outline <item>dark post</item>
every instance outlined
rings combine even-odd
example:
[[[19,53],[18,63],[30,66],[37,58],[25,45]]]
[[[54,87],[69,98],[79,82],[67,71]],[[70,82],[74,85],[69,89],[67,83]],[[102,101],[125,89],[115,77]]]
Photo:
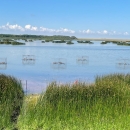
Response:
[[[27,79],[26,81],[26,97],[27,95]]]

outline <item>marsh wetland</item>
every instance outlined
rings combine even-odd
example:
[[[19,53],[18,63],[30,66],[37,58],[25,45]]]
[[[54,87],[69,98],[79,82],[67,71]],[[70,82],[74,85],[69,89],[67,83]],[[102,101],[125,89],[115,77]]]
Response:
[[[53,43],[54,39],[50,40],[46,42],[47,39],[37,40],[30,38],[26,40],[15,40],[21,43],[25,43],[25,45],[15,45],[15,46],[3,44],[0,45],[0,53],[1,51],[0,59],[1,57],[0,64],[0,73],[12,75],[16,77],[21,80],[24,87],[27,80],[27,93],[41,93],[41,91],[46,89],[47,84],[53,81],[56,81],[62,84],[65,83],[72,83],[76,81],[74,80],[89,82],[94,82],[95,76],[113,73],[121,73],[125,74],[130,72],[130,56],[129,54],[130,50],[130,46],[118,45],[111,42],[106,44],[102,44],[101,45],[102,41],[76,40],[68,40],[75,44],[67,45],[66,43],[67,39],[65,40],[56,40]],[[41,42],[44,41],[44,43]]]
[[[61,130],[61,129],[68,130],[78,130],[76,129],[85,130],[86,128],[89,130],[109,130],[114,129],[125,130],[129,130],[130,112],[129,96],[130,92],[129,88],[130,86],[130,46],[128,41],[98,41],[70,39],[66,40],[60,39],[61,40],[47,39],[34,39],[31,38],[27,39],[22,39],[8,40],[19,43],[26,43],[21,45],[1,44],[0,47],[1,56],[0,54],[0,96],[0,120],[1,118],[0,129],[9,130],[25,130],[36,129],[40,130],[44,129]],[[3,41],[9,41],[1,39]]]

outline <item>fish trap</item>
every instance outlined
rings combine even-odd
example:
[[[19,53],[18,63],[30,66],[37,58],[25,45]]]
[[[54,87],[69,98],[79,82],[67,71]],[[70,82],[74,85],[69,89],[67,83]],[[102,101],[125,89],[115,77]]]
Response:
[[[4,70],[7,69],[7,58],[0,58],[0,70]]]
[[[130,69],[130,59],[117,59],[116,66],[117,68],[122,69]]]
[[[54,69],[66,69],[67,65],[67,60],[63,58],[57,58],[53,59],[53,60],[51,64],[51,68]]]
[[[84,65],[89,63],[89,57],[87,56],[80,56],[82,57],[78,57],[76,61],[78,63],[76,64],[80,64]]]
[[[25,65],[34,65],[35,63],[35,56],[33,55],[23,55],[22,63]]]

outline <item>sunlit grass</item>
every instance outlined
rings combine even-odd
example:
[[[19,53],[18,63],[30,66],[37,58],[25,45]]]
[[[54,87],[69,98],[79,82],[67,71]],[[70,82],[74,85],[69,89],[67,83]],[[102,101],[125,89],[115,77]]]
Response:
[[[113,75],[109,75],[101,77],[97,77],[94,84],[90,85],[83,83],[71,84],[60,85],[54,82],[49,85],[46,92],[42,93],[39,97],[31,96],[31,99],[26,97],[17,125],[18,128],[22,130],[28,130],[32,129],[45,130],[51,129],[52,130],[105,130],[129,130],[130,126],[129,121],[130,123],[130,75],[115,74]]]

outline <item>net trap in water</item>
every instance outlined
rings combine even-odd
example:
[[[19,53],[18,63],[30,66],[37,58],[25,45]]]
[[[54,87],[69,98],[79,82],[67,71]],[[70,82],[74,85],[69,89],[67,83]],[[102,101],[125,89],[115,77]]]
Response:
[[[81,56],[79,57],[78,57],[76,61],[77,63],[78,64],[85,65],[89,63],[89,57],[87,56]]]
[[[66,59],[62,58],[54,58],[52,61],[51,65],[52,69],[66,69],[67,63]]]
[[[117,59],[116,67],[120,69],[130,69],[130,59]]]
[[[33,55],[23,55],[22,63],[25,65],[34,65],[35,63],[35,56]]]
[[[4,70],[7,69],[7,58],[0,58],[0,70]]]

